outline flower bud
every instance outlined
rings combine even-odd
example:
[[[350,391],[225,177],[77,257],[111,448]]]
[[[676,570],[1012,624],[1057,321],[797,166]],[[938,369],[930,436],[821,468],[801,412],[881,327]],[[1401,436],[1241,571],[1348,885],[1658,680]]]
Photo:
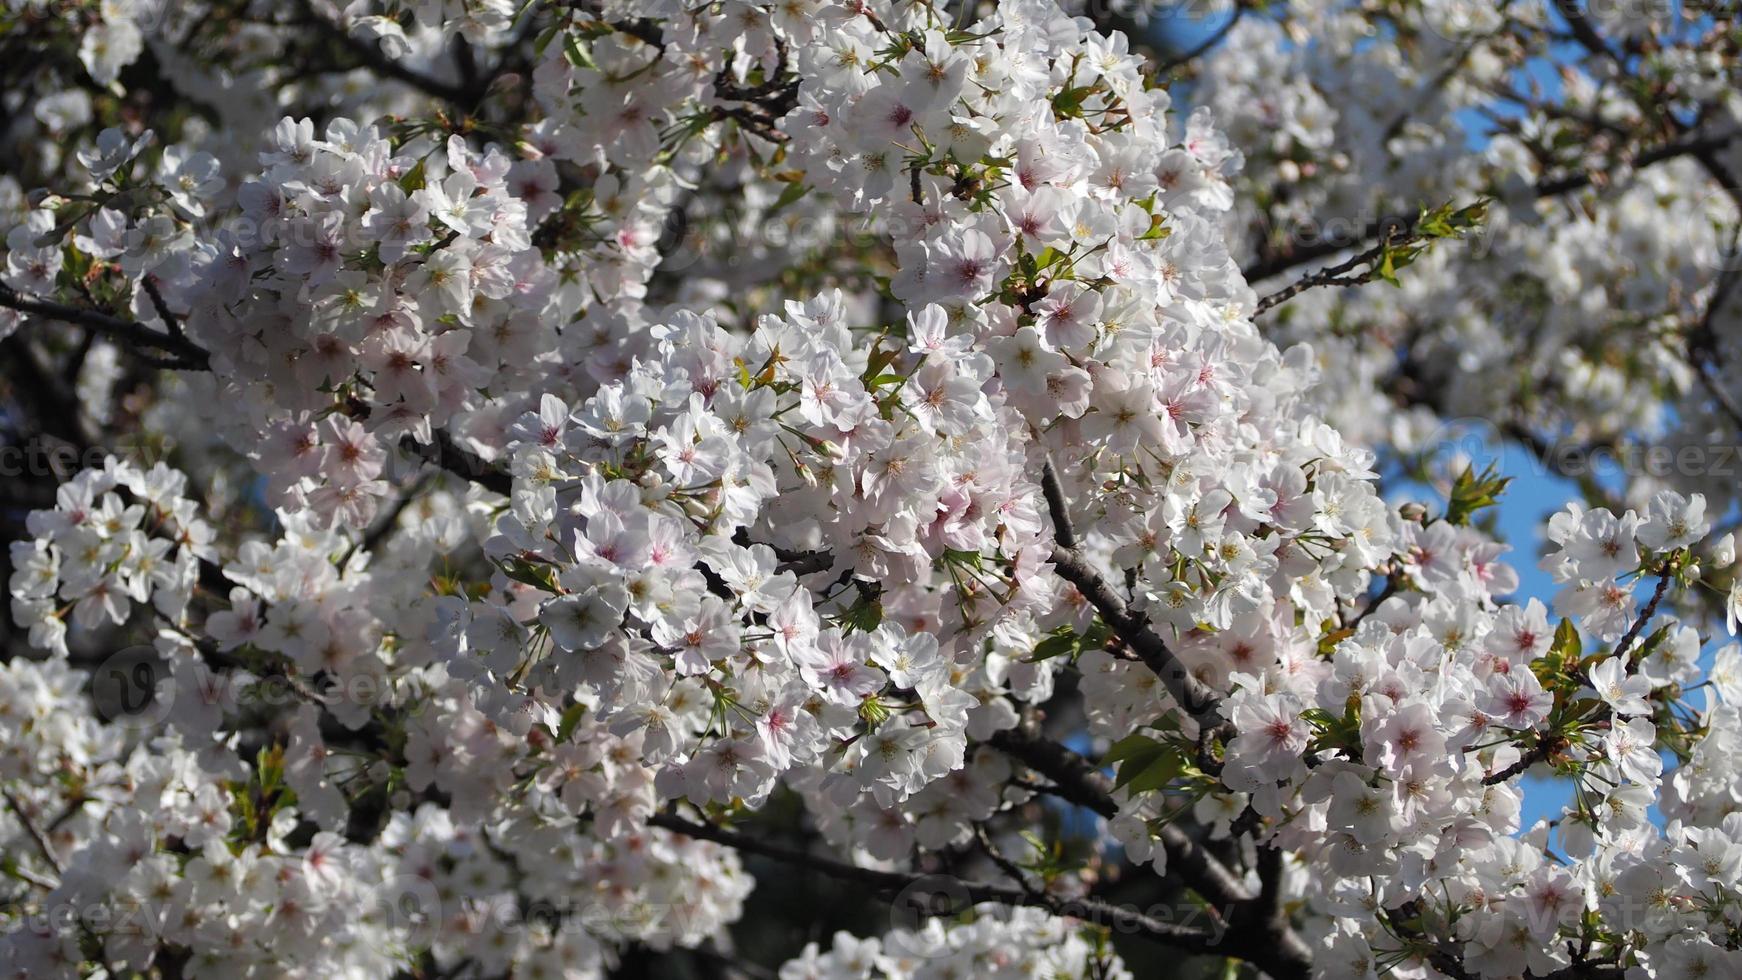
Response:
[[[1724,535],[1714,543],[1712,553],[1712,568],[1717,569],[1724,569],[1735,563],[1735,536],[1733,532]]]

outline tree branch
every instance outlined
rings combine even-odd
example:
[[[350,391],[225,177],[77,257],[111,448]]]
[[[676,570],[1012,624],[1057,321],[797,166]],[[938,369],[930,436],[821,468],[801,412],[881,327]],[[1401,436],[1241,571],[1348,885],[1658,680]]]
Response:
[[[1164,76],[1198,58],[1223,41],[1241,20],[1247,11],[1247,3],[1242,0],[1236,0],[1232,14],[1227,22],[1199,44],[1188,50],[1170,58],[1165,62],[1157,66],[1154,72],[1154,76]]]
[[[1376,265],[1389,249],[1396,245],[1410,242],[1419,238],[1413,230],[1414,220],[1400,220],[1386,224],[1378,244],[1338,264],[1303,277],[1287,287],[1263,297],[1258,303],[1253,315],[1258,316],[1310,289],[1328,285],[1357,286],[1370,282],[1376,275]],[[1374,267],[1359,275],[1349,276],[1350,272],[1363,265]]]
[[[1057,743],[1041,737],[1032,730],[1014,729],[996,733],[989,743],[1055,783],[1061,797],[1109,819],[1117,815],[1118,809],[1110,779],[1084,757]],[[1236,875],[1182,831],[1170,824],[1162,828],[1161,836],[1169,854],[1169,872],[1178,870],[1188,885],[1212,902],[1222,906],[1250,902],[1254,897]]]
[[[6,284],[0,284],[0,307],[8,307],[30,315],[81,326],[109,338],[137,356],[160,367],[183,370],[208,370],[210,365],[209,353],[178,333],[157,333],[135,321],[123,319],[95,310],[83,309],[24,296]],[[170,355],[168,359],[140,350],[142,348]]]
[[[1266,255],[1242,269],[1242,275],[1250,283],[1261,282],[1316,260],[1327,258],[1382,236],[1391,225],[1413,220],[1408,215],[1391,215],[1372,222],[1353,238],[1327,237],[1283,251]],[[1722,149],[1742,134],[1731,133],[1714,137],[1692,137],[1675,140],[1640,152],[1631,161],[1636,170],[1670,159]],[[1557,178],[1541,180],[1535,185],[1534,194],[1538,199],[1555,197],[1592,185],[1595,170],[1586,169]]]
[[[1731,394],[1725,390],[1715,372],[1721,364],[1714,322],[1720,310],[1742,280],[1742,269],[1732,268],[1722,274],[1713,289],[1699,324],[1690,332],[1686,340],[1687,357],[1699,380],[1721,412],[1729,418],[1738,430],[1742,432],[1742,408]],[[1732,236],[1730,247],[1735,250],[1738,244],[1738,236]]]
[[[1042,908],[1056,915],[1074,918],[1136,934],[1162,944],[1198,953],[1218,953],[1208,932],[1166,922],[1135,910],[1093,899],[1068,899],[1046,893],[934,875],[888,871],[865,868],[822,855],[794,849],[707,823],[696,823],[668,813],[653,815],[648,824],[696,839],[706,840],[888,894],[913,895],[926,901],[925,912],[951,916],[974,904],[991,902],[1005,905]],[[929,904],[939,897],[951,903],[942,908]]]
[[[1218,950],[1219,954],[1248,960],[1275,978],[1304,978],[1310,969],[1311,952],[1279,912],[1270,914],[1261,894],[1255,897],[1232,871],[1178,827],[1165,823],[1158,832],[1167,854],[1167,869],[1220,912],[1225,912],[1232,926],[1224,938],[1233,937],[1240,951]],[[996,733],[989,743],[1053,782],[1060,797],[1110,819],[1118,812],[1109,778],[1080,755],[1037,734],[1030,726]]]
[[[1504,782],[1526,771],[1568,744],[1564,737],[1556,733],[1539,731],[1535,742],[1512,764],[1483,778],[1483,785],[1493,785]],[[1616,647],[1612,657],[1627,657],[1633,644],[1649,622],[1654,618],[1676,569],[1675,561],[1665,561],[1659,571],[1659,580],[1649,601],[1637,616]],[[1591,715],[1573,719],[1573,723],[1597,722],[1609,717],[1611,709],[1605,702]],[[1629,676],[1634,672],[1635,665],[1624,661]]]
[[[59,875],[64,871],[61,864],[54,854],[47,841],[24,810],[20,803],[10,790],[0,790],[0,795],[13,813],[43,860]]]
[[[1130,646],[1164,685],[1177,703],[1200,724],[1215,724],[1219,699],[1215,693],[1189,672],[1173,653],[1143,613],[1131,610],[1106,579],[1088,563],[1076,549],[1077,539],[1068,515],[1068,507],[1056,472],[1050,459],[1043,466],[1042,487],[1053,522],[1057,544],[1050,559],[1057,574],[1076,588],[1123,641]]]
[[[159,367],[183,370],[210,371],[210,355],[206,350],[179,333],[163,334],[149,330],[140,323],[101,312],[26,297],[0,283],[0,305],[36,316],[84,327],[110,337],[134,354]],[[413,455],[494,492],[505,495],[512,491],[512,479],[510,475],[456,444],[446,430],[433,431],[431,444],[420,443],[409,437],[402,440],[401,447]],[[169,362],[140,351],[140,346],[173,354]],[[159,314],[169,321],[174,319],[165,307],[159,307]],[[148,286],[148,292],[155,293],[155,288]]]
[[[382,52],[378,44],[352,35],[343,25],[334,22],[318,11],[310,0],[300,0],[300,6],[307,20],[323,38],[340,46],[359,62],[359,67],[365,67],[379,74],[405,83],[431,96],[448,102],[461,109],[468,109],[476,105],[488,90],[489,80],[479,80],[473,85],[448,82],[412,68]]]
[[[169,308],[155,280],[149,275],[142,277],[141,283],[159,317],[164,323],[165,327],[171,336],[186,339],[180,320]]]
[[[497,468],[477,455],[459,446],[445,429],[433,429],[431,443],[422,443],[409,436],[402,438],[400,447],[415,457],[461,477],[489,491],[503,495],[511,494],[513,482],[511,475]]]

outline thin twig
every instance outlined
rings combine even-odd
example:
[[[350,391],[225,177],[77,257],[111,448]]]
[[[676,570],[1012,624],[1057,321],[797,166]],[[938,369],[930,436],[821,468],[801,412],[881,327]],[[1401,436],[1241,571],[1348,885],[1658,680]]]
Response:
[[[85,327],[113,340],[143,360],[166,369],[209,370],[210,360],[208,352],[181,335],[155,332],[134,321],[124,319],[99,311],[78,308],[25,296],[9,286],[0,283],[0,307],[7,307],[36,316]],[[167,358],[145,352],[141,348],[171,355]]]
[[[923,910],[951,916],[973,905],[988,902],[1013,906],[1039,907],[1052,913],[1117,928],[1167,945],[1203,953],[1218,952],[1210,933],[1162,921],[1132,909],[1088,898],[1069,899],[1040,892],[932,875],[868,869],[826,856],[787,847],[708,823],[697,823],[667,812],[650,817],[650,825],[689,837],[718,843],[748,854],[756,855],[890,894],[911,895],[929,902],[941,897],[951,904],[939,908],[926,904]]]
[[[179,318],[171,311],[154,279],[148,275],[141,279],[143,287],[160,319],[164,321],[165,327],[172,336],[186,339]]]
[[[1196,59],[1223,41],[1241,20],[1247,9],[1246,2],[1236,2],[1233,12],[1228,21],[1202,42],[1191,49],[1170,59],[1156,68],[1154,75],[1163,76]]]
[[[974,823],[974,830],[977,841],[989,860],[1029,895],[1037,897],[1042,891],[1031,884],[1028,877],[1020,867],[1003,855],[982,823]]]
[[[488,82],[483,80],[472,86],[448,82],[412,68],[382,52],[377,44],[353,35],[343,26],[333,21],[317,10],[311,0],[301,0],[300,6],[305,17],[321,36],[343,48],[365,67],[385,76],[405,83],[427,94],[448,102],[459,108],[468,109],[480,101],[488,88]]]
[[[1261,282],[1303,265],[1338,254],[1384,234],[1387,228],[1404,218],[1389,216],[1371,223],[1355,237],[1330,236],[1296,246],[1285,251],[1267,254],[1242,269],[1242,274],[1248,283]],[[1646,149],[1633,157],[1631,163],[1636,170],[1679,157],[1719,150],[1729,145],[1742,135],[1741,131],[1722,135],[1684,138]],[[1533,194],[1539,199],[1556,197],[1591,185],[1596,178],[1597,168],[1588,168],[1556,178],[1539,180]]]
[[[1551,732],[1533,730],[1536,740],[1510,765],[1484,777],[1482,782],[1485,786],[1499,784],[1525,772],[1569,744],[1564,736]],[[1637,616],[1617,646],[1613,657],[1626,657],[1635,641],[1650,621],[1654,618],[1676,569],[1675,563],[1666,561],[1660,572],[1660,577],[1650,600]],[[1593,724],[1609,717],[1611,711],[1609,705],[1603,703],[1587,720]],[[1635,665],[1623,661],[1631,675]],[[1575,723],[1586,722],[1586,718],[1578,718]]]
[[[58,876],[64,870],[46,840],[26,813],[18,800],[10,790],[0,790],[0,795],[13,813],[40,855]]]
[[[1649,601],[1618,644],[1613,655],[1616,658],[1626,658],[1632,645],[1646,626],[1655,616],[1658,608],[1667,591],[1668,586],[1675,572],[1676,562],[1667,560],[1660,572],[1659,580]]]
[[[1413,230],[1415,219],[1395,219],[1385,226],[1378,244],[1342,262],[1301,278],[1294,283],[1262,298],[1253,313],[1256,317],[1310,289],[1331,285],[1356,286],[1370,282],[1377,274],[1378,264],[1388,250],[1398,245],[1407,244],[1419,238]],[[1354,270],[1364,265],[1370,268],[1358,275],[1348,275]]]

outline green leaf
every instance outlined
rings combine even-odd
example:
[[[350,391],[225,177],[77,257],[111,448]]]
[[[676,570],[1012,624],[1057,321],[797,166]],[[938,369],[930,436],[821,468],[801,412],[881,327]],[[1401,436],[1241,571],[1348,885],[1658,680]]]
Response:
[[[1074,633],[1050,635],[1036,645],[1027,662],[1033,663],[1068,655],[1074,658],[1080,650],[1080,638]]]
[[[1051,100],[1056,116],[1060,118],[1081,118],[1083,114],[1083,100],[1093,92],[1093,86],[1080,86],[1066,89],[1062,91]]]
[[[955,549],[946,549],[942,557],[946,564],[954,564],[966,566],[977,570],[981,568],[983,559],[981,552]]]
[[[505,575],[514,580],[553,594],[560,594],[561,590],[556,582],[554,569],[547,565],[536,564],[520,558],[510,558],[502,563],[501,567]]]
[[[420,159],[414,167],[399,179],[399,185],[404,192],[408,194],[425,187],[425,161]]]
[[[256,760],[258,781],[264,795],[270,795],[278,786],[283,776],[283,747],[274,743],[263,747],[258,751]]]
[[[560,20],[543,29],[534,41],[534,51],[541,59],[546,49],[562,28]]]
[[[1454,482],[1444,520],[1455,525],[1467,526],[1475,513],[1483,509],[1497,505],[1499,496],[1511,482],[1511,478],[1496,476],[1497,465],[1491,462],[1479,475],[1474,472],[1472,467],[1467,466]]]
[[[883,612],[880,600],[872,595],[863,594],[843,615],[841,621],[843,627],[849,632],[872,632],[881,624]]]
[[[1486,216],[1488,203],[1485,199],[1465,207],[1454,209],[1449,202],[1431,210],[1423,210],[1415,226],[1415,231],[1421,236],[1431,238],[1460,238],[1480,227]]]
[[[773,214],[779,212],[800,199],[809,191],[808,185],[795,181],[788,184],[768,213]]]
[[[596,62],[592,58],[589,52],[575,33],[567,33],[565,37],[565,52],[569,60],[574,66],[582,68],[597,68]]]
[[[1582,655],[1582,641],[1576,627],[1571,619],[1563,619],[1557,627],[1551,648],[1551,654],[1576,660]]]
[[[1115,742],[1101,758],[1102,765],[1109,765],[1123,761],[1160,747],[1160,743],[1143,733],[1135,733]]]
[[[558,729],[556,733],[556,743],[561,744],[568,742],[573,732],[585,714],[587,709],[584,703],[577,702],[565,710],[560,720]]]
[[[1162,789],[1180,775],[1184,768],[1184,761],[1178,752],[1168,750],[1151,760],[1127,780],[1126,771],[1134,766],[1129,763],[1121,769],[1119,782],[1123,782],[1128,791],[1133,794],[1155,791]]]
[[[1112,745],[1101,761],[1106,764],[1118,763],[1115,789],[1126,788],[1133,794],[1160,790],[1180,774],[1184,768],[1184,760],[1180,753],[1170,745],[1156,741],[1143,734],[1133,734]]]
[[[901,352],[896,348],[884,349],[881,345],[885,335],[879,335],[867,360],[867,366],[861,377],[861,382],[868,387],[872,387],[872,379],[879,377],[884,373],[884,369],[890,365]]]
[[[1677,624],[1671,623],[1660,627],[1651,633],[1644,642],[1634,647],[1629,656],[1629,660],[1634,663],[1642,662],[1652,656],[1667,638],[1670,632]]]

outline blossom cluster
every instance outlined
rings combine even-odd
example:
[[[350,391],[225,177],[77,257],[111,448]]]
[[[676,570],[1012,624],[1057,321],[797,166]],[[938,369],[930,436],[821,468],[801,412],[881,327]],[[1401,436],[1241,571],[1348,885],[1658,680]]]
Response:
[[[1616,468],[1636,506],[1660,489],[1705,493],[1718,511],[1736,501],[1735,417],[1699,376],[1703,371],[1721,392],[1736,392],[1737,306],[1728,299],[1742,210],[1734,175],[1742,160],[1734,92],[1739,63],[1732,18],[1664,4],[1525,5],[1506,9],[1467,0],[1439,0],[1393,10],[1329,0],[1294,0],[1238,22],[1196,68],[1202,99],[1246,157],[1225,231],[1262,292],[1318,265],[1291,256],[1320,254],[1323,265],[1366,247],[1385,221],[1451,202],[1489,201],[1487,221],[1474,241],[1436,249],[1414,261],[1398,289],[1311,292],[1272,315],[1274,336],[1312,343],[1337,383],[1321,386],[1321,410],[1351,440],[1415,453],[1458,439],[1455,422],[1481,420],[1498,439],[1532,431],[1549,445],[1544,464],[1578,478]],[[1609,446],[1652,451],[1647,463],[1616,466]],[[1552,96],[1540,88],[1545,64],[1557,74]]]
[[[1092,977],[1119,978],[1131,975],[1110,951],[1090,945],[1083,937],[1036,909],[1007,909],[992,906],[975,909],[975,920],[965,928],[947,929],[935,918],[920,929],[895,929],[880,937],[860,939],[847,933],[836,933],[826,951],[816,943],[808,943],[800,956],[782,965],[779,980],[868,980],[899,977],[929,980],[969,975],[999,978],[1039,975],[1077,980]]]
[[[394,79],[380,97],[265,74],[255,85],[280,122],[238,136],[179,118],[162,131],[95,121],[149,30],[154,56],[184,67],[254,64],[246,42],[124,4],[30,23],[75,37],[97,91],[36,117],[69,140],[48,158],[54,187],[9,202],[0,332],[29,358],[63,358],[89,400],[63,431],[140,421],[172,437],[179,468],[111,456],[32,505],[10,550],[12,615],[39,657],[0,667],[7,852],[30,914],[0,937],[0,972],[29,977],[160,970],[210,976],[603,975],[629,948],[717,950],[754,885],[737,851],[809,861],[725,828],[788,805],[843,868],[887,882],[980,857],[1013,885],[924,925],[806,947],[781,976],[1123,975],[1106,922],[1279,975],[1504,977],[1621,965],[1658,977],[1734,971],[1736,909],[1742,908],[1741,645],[1703,665],[1697,589],[1726,591],[1728,489],[1663,488],[1626,506],[1569,506],[1547,524],[1552,601],[1509,602],[1520,577],[1479,520],[1504,482],[1465,471],[1442,507],[1385,502],[1371,410],[1387,349],[1360,347],[1393,311],[1432,320],[1464,287],[1289,305],[1282,330],[1245,275],[1260,169],[1294,166],[1302,215],[1340,216],[1379,171],[1381,198],[1421,186],[1487,190],[1516,159],[1499,139],[1480,163],[1452,139],[1384,131],[1387,108],[1331,88],[1403,68],[1397,47],[1357,41],[1346,10],[1322,18],[1323,45],[1291,47],[1278,20],[1237,24],[1201,76],[1202,105],[1177,107],[1124,38],[1039,0],[970,11],[923,3],[448,3],[307,5],[322,44]],[[1077,919],[1058,896],[1087,901],[1089,870],[1036,836],[1034,864],[1013,864],[988,828],[1024,827],[1057,798],[1091,813],[1087,858],[1187,884],[1234,937],[1110,912]],[[1685,266],[1624,283],[1579,217],[1516,221],[1501,255],[1679,302],[1714,285]],[[137,640],[148,708],[95,718],[110,660],[81,691],[90,650]],[[1555,824],[1522,827],[1519,776],[1547,767],[1577,787]],[[1624,191],[1607,221],[1644,231],[1685,182],[1671,169]],[[1664,256],[1715,248],[1712,229],[1692,222],[1650,244]],[[731,246],[744,229],[802,226],[820,234]],[[1048,739],[1077,717],[1094,750]],[[1420,349],[1430,361],[1461,336],[1456,321]],[[1515,348],[1468,347],[1495,364]]]

